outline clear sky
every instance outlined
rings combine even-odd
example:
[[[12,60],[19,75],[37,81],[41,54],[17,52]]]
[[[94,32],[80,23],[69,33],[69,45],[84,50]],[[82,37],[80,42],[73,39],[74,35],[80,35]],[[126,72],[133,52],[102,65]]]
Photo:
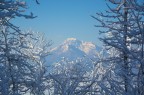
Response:
[[[36,31],[45,33],[45,37],[49,40],[52,40],[54,44],[53,45],[55,46],[61,43],[66,39],[72,37],[76,38],[80,40],[86,41],[90,41],[100,45],[99,38],[98,28],[94,27],[95,24],[97,24],[96,20],[94,20],[91,16],[91,15],[95,15],[96,12],[104,11],[106,8],[105,0],[38,0],[40,1],[40,5],[38,5],[33,1],[35,0],[26,0],[28,1],[27,4],[29,8],[28,8],[27,12],[33,12],[35,16],[36,14],[38,17],[32,20],[25,20],[21,18],[20,19],[16,19],[16,25],[20,26],[21,29],[28,30],[30,29]]]

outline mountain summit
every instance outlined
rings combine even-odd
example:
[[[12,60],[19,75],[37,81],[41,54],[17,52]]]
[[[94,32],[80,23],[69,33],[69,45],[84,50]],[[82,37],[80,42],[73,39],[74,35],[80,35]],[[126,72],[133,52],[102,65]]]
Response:
[[[48,59],[48,62],[52,63],[60,61],[63,57],[68,59],[69,60],[75,60],[76,58],[80,58],[85,56],[89,57],[93,57],[96,53],[99,49],[100,51],[100,47],[98,47],[94,44],[91,42],[85,42],[78,40],[75,38],[69,38],[65,40],[62,44],[55,48],[54,48],[51,50],[51,54]]]

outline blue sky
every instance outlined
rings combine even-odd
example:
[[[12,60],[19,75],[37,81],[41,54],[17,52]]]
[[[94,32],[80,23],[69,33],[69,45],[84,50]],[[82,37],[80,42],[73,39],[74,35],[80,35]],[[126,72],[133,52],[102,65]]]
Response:
[[[27,13],[32,12],[36,15],[38,16],[38,17],[32,20],[26,20],[21,18],[17,19],[16,20],[16,25],[20,26],[21,29],[25,30],[29,30],[29,29],[40,32],[45,33],[45,37],[49,40],[52,40],[54,44],[53,45],[55,46],[61,43],[66,39],[72,37],[76,38],[80,40],[86,41],[90,41],[100,45],[100,43],[98,39],[100,37],[98,32],[98,28],[94,27],[95,23],[96,25],[97,23],[94,19],[89,16],[94,15],[95,15],[96,12],[104,11],[106,8],[105,0],[38,0],[40,1],[40,5],[35,4],[34,0],[27,0],[28,8]]]

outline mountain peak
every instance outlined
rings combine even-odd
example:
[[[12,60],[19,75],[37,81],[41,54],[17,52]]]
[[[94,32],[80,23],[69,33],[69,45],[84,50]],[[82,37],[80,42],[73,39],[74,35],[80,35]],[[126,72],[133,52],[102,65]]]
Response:
[[[66,41],[76,41],[78,39],[74,38],[67,38]]]
[[[77,42],[81,42],[75,38],[68,38],[63,42],[66,43]]]
[[[55,48],[50,52],[52,52],[52,56],[48,58],[50,59],[48,60],[51,60],[51,62],[54,61],[60,61],[61,58],[64,57],[70,60],[75,60],[76,58],[80,58],[84,56],[93,57],[96,53],[98,49],[99,51],[99,49],[94,43],[90,42],[86,42],[78,40],[75,38],[69,38],[65,40],[62,44]]]
[[[83,43],[75,38],[67,38],[62,45],[65,45],[78,47]]]
[[[62,52],[65,52],[70,50],[74,50],[74,48],[84,52],[85,53],[89,55],[90,53],[93,54],[96,49],[96,45],[91,42],[84,42],[79,40],[75,38],[68,38],[63,42],[65,43],[63,43],[58,47],[56,48],[60,48],[58,49]]]

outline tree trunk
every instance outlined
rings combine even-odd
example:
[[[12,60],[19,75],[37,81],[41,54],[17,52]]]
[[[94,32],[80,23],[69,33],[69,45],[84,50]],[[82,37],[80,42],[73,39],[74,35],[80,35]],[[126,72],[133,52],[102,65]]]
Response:
[[[127,37],[128,27],[127,23],[128,25],[127,21],[128,23],[127,17],[128,19],[128,11],[127,6],[127,2],[128,1],[124,0],[124,44],[126,48],[127,46]],[[128,66],[128,62],[126,61],[128,61],[128,57],[126,52],[124,51],[123,51],[124,65],[124,70],[126,74],[125,76],[124,74],[124,84],[125,92],[129,91],[128,90],[128,81],[127,76],[128,78],[128,71],[129,73],[128,68],[129,70]]]

